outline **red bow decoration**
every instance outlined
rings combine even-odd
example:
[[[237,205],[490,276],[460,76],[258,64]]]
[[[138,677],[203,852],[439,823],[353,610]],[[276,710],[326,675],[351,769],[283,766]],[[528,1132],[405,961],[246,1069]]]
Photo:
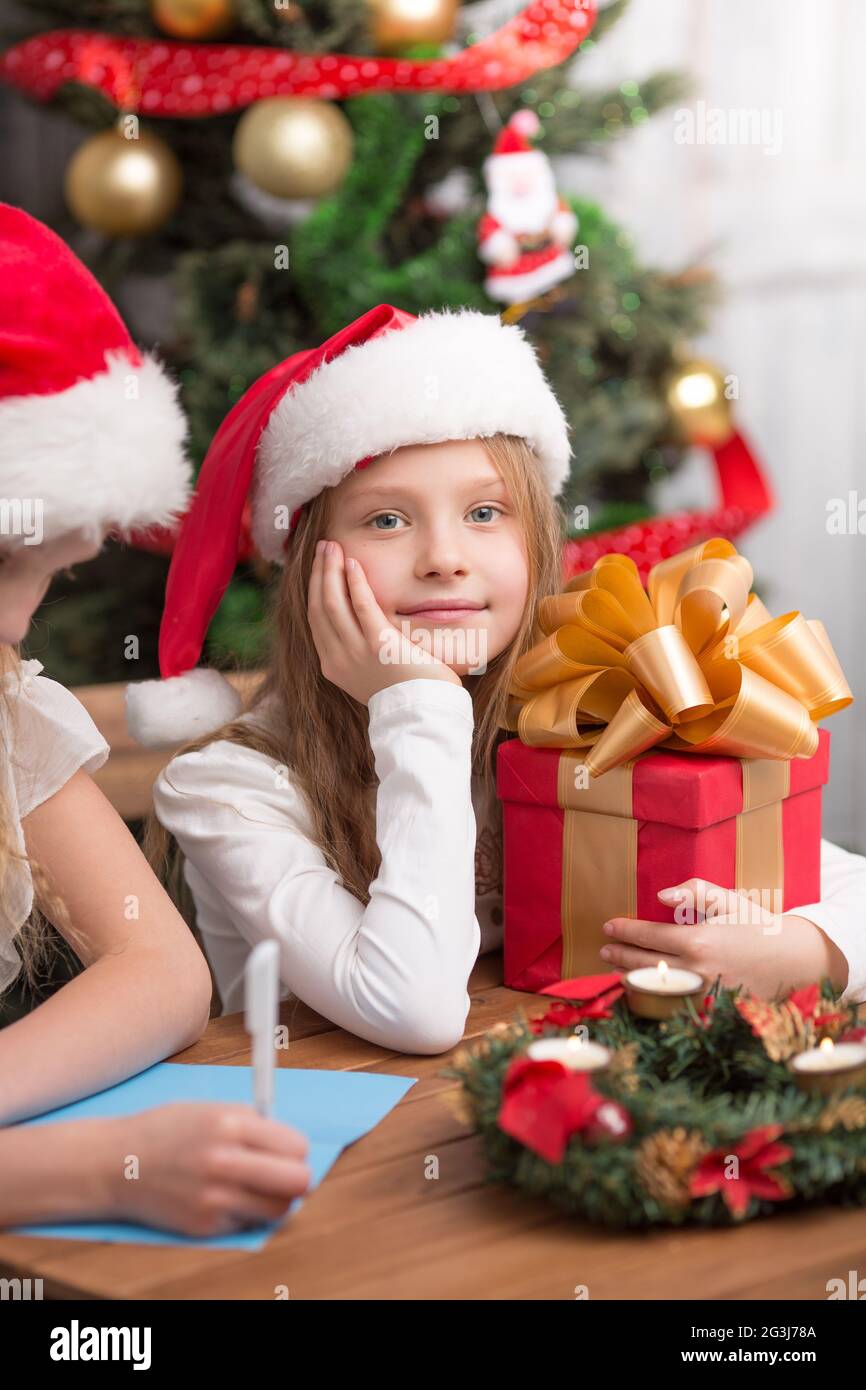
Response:
[[[782,1125],[768,1125],[751,1130],[737,1145],[712,1151],[703,1158],[692,1175],[689,1186],[690,1195],[694,1199],[719,1192],[732,1216],[739,1219],[744,1216],[752,1196],[774,1201],[786,1199],[792,1195],[792,1189],[785,1178],[767,1171],[771,1166],[786,1162],[793,1156],[793,1150],[788,1145],[776,1142],[783,1129]],[[732,1156],[738,1160],[738,1176],[728,1176],[727,1169]]]
[[[586,1005],[575,1006],[563,1001],[557,1001],[544,1014],[533,1017],[529,1022],[531,1032],[538,1037],[548,1025],[558,1028],[572,1028],[588,1019],[610,1018],[610,1011],[605,1008],[602,1001],[595,1000]]]
[[[11,47],[0,59],[0,76],[39,100],[49,101],[63,83],[74,81],[97,88],[123,111],[165,117],[198,117],[240,109],[266,97],[300,95],[338,100],[361,93],[385,90],[459,92],[498,90],[524,82],[535,73],[565,61],[588,35],[596,18],[596,0],[536,0],[488,37],[451,55],[427,60],[344,54],[313,54],[256,45],[187,43],[156,39],[114,37],[96,32],[60,30],[42,34]]]
[[[605,1138],[622,1139],[632,1131],[631,1117],[623,1106],[598,1094],[585,1073],[573,1073],[557,1061],[535,1061],[524,1055],[512,1060],[504,1079],[503,1098],[498,1117],[499,1128],[552,1164],[561,1161],[569,1140],[575,1133],[584,1132],[589,1141]]]
[[[581,976],[558,981],[538,991],[539,994],[551,995],[562,1001],[579,1001],[571,1016],[563,1020],[566,1026],[584,1019],[603,1019],[612,1017],[612,1007],[624,993],[623,978],[620,972],[610,972],[605,974]],[[553,1009],[542,1018],[552,1021]]]
[[[814,984],[802,989],[791,992],[788,997],[788,1002],[799,1010],[804,1020],[811,1020],[817,1030],[831,1029],[845,1020],[845,1014],[838,1011],[823,1013],[818,1013],[819,1007],[823,1003],[818,985]]]

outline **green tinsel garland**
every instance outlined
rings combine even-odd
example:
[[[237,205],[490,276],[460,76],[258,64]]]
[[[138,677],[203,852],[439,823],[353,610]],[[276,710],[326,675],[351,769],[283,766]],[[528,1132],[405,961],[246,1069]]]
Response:
[[[634,1017],[623,997],[613,1004],[610,1019],[586,1020],[591,1037],[614,1051],[614,1066],[591,1079],[598,1094],[617,1100],[630,1114],[634,1131],[624,1140],[586,1142],[579,1132],[570,1139],[561,1163],[552,1164],[502,1131],[497,1123],[508,1064],[538,1037],[568,1036],[575,1028],[547,1025],[537,1033],[521,1008],[512,1024],[499,1024],[473,1048],[464,1048],[443,1074],[460,1080],[459,1109],[483,1139],[488,1181],[511,1184],[531,1195],[544,1197],[566,1212],[612,1227],[695,1224],[724,1225],[822,1203],[850,1206],[866,1206],[866,1087],[850,1087],[825,1098],[797,1088],[785,1062],[790,1053],[814,1045],[822,1030],[793,1042],[784,1039],[769,1051],[734,1004],[742,990],[713,990],[711,1012],[704,1016],[691,1005],[665,1024]],[[687,1178],[705,1152],[734,1146],[750,1131],[766,1125],[782,1125],[779,1141],[793,1150],[792,1157],[773,1171],[791,1186],[786,1200],[768,1200],[751,1195],[742,1217],[734,1218],[720,1194],[689,1198]],[[820,995],[823,1012],[844,1015],[837,1034],[857,1025],[857,1009],[834,1005],[832,987],[824,981]]]

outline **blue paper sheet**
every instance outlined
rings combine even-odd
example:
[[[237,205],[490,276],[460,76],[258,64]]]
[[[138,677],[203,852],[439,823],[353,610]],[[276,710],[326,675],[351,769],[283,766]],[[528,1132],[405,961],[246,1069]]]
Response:
[[[418,1079],[364,1072],[277,1068],[274,1074],[274,1117],[302,1132],[310,1142],[307,1162],[312,1175],[307,1197],[320,1183],[344,1147],[356,1141],[381,1121]],[[252,1102],[252,1071],[250,1067],[161,1063],[103,1092],[25,1122],[28,1126],[91,1118],[116,1117],[175,1102]],[[283,1222],[272,1223],[231,1234],[205,1238],[187,1237],[123,1222],[72,1222],[17,1227],[9,1233],[103,1241],[259,1250]],[[304,1196],[293,1203],[286,1220],[303,1205]]]

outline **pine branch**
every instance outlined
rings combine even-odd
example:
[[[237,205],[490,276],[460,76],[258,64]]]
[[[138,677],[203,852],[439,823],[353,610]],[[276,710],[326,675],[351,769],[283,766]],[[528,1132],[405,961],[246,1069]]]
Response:
[[[631,0],[612,0],[609,4],[598,7],[596,17],[590,37],[590,42],[595,45],[622,19],[629,8]]]

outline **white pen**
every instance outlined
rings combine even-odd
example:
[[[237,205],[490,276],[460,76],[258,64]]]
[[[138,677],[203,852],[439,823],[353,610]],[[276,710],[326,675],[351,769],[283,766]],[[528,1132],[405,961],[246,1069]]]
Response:
[[[273,1085],[275,1034],[278,1018],[279,976],[279,947],[277,941],[269,940],[260,943],[250,952],[245,969],[245,1027],[252,1037],[254,1104],[260,1116],[269,1117],[273,1106]]]

